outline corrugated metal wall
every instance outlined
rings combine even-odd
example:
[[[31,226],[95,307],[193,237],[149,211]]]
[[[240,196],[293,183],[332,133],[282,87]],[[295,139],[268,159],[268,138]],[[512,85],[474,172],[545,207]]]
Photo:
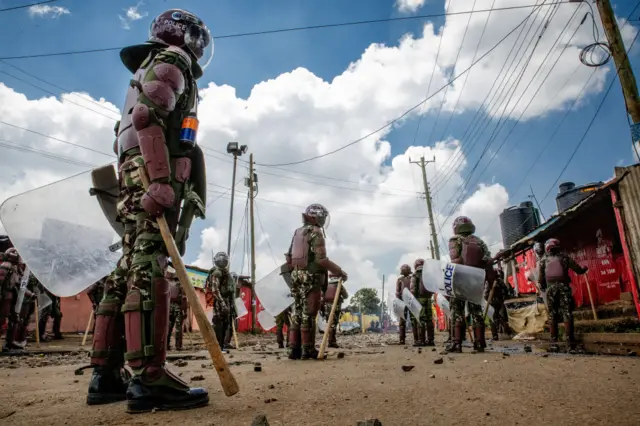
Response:
[[[622,204],[622,211],[625,227],[625,231],[635,273],[635,277],[640,277],[640,268],[638,263],[640,260],[640,168],[638,165],[629,167],[616,167],[615,172],[616,178],[626,172],[628,174],[619,182],[618,190]]]

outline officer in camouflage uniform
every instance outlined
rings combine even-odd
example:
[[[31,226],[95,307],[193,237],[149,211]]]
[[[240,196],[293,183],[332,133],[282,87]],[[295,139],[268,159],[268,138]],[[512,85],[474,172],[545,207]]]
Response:
[[[168,261],[168,254],[156,222],[157,217],[164,214],[180,252],[184,254],[189,229],[194,216],[203,217],[206,191],[205,165],[201,149],[196,145],[198,91],[196,82],[211,59],[213,46],[209,30],[199,18],[185,10],[171,9],[158,16],[151,24],[149,42],[124,48],[120,53],[121,61],[134,75],[130,82],[114,148],[118,158],[120,192],[117,201],[118,221],[124,225],[123,255],[105,285],[105,294],[98,307],[91,362],[94,368],[87,399],[87,404],[102,404],[127,399],[127,411],[131,413],[194,408],[208,404],[209,398],[207,391],[201,388],[193,388],[166,368],[167,334],[169,319],[169,283],[164,276]],[[127,386],[123,380],[121,372],[125,358],[134,373]],[[143,186],[140,169],[145,170],[151,184],[146,191]]]
[[[435,346],[434,340],[435,334],[432,317],[432,293],[425,289],[422,282],[422,271],[424,264],[424,259],[417,259],[414,263],[414,273],[411,279],[410,290],[412,294],[422,306],[420,313],[419,318],[415,318],[412,314],[412,326],[414,330],[414,336],[418,336],[414,341],[414,346],[420,347],[425,346]]]
[[[229,262],[229,258],[227,254],[223,252],[218,252],[214,257],[214,266],[210,271],[205,284],[205,292],[210,294],[210,300],[213,299],[213,309],[212,324],[215,331],[217,340],[220,344],[224,344],[225,337],[230,327],[230,323],[234,317],[235,309],[235,294],[236,286],[228,270]]]
[[[294,299],[293,310],[289,332],[289,358],[293,360],[300,359],[316,359],[318,353],[315,347],[316,319],[320,306],[322,288],[324,287],[328,271],[346,281],[348,276],[342,269],[327,257],[325,244],[324,229],[329,213],[325,207],[319,204],[313,204],[308,206],[302,216],[304,225],[295,231],[290,247],[286,255],[286,262],[292,271],[292,294]]]
[[[19,285],[19,264],[21,264],[21,260],[15,248],[9,248],[4,252],[0,252],[0,328],[11,316],[14,309],[15,302]],[[9,333],[10,328],[7,328],[7,336]]]
[[[504,273],[502,269],[498,269],[495,280],[493,282],[493,292],[490,304],[493,307],[494,311],[491,324],[492,339],[495,341],[499,340],[499,331],[501,328],[506,335],[511,333],[508,321],[508,317],[504,301],[509,294],[509,290],[504,280]],[[485,281],[484,296],[484,300],[488,302],[488,300],[492,286],[489,281]]]
[[[42,310],[40,314],[39,323],[40,340],[45,342],[51,340],[46,334],[46,327],[50,316],[53,318],[53,327],[54,339],[58,340],[63,339],[63,337],[60,331],[62,315],[60,307],[60,298],[50,292],[43,287],[43,290],[51,300],[51,304]]]
[[[175,349],[179,351],[183,349],[183,323],[188,305],[186,296],[178,279],[174,271],[167,270],[166,276],[170,283],[170,304],[169,325],[167,339],[167,350],[171,349],[170,345],[171,335],[175,327]]]
[[[411,283],[411,267],[407,264],[403,264],[400,269],[400,275],[397,280],[396,284],[395,295],[399,300],[402,300],[402,293],[405,288],[410,289]],[[406,337],[406,316],[409,311],[409,309],[405,307],[403,316],[399,320],[399,344],[404,346]],[[412,327],[412,330],[414,339],[414,343],[418,341],[417,327]]]
[[[579,266],[574,260],[561,250],[560,241],[552,238],[545,242],[545,257],[540,261],[539,282],[541,290],[546,291],[550,322],[550,327],[552,348],[557,350],[559,318],[563,318],[566,340],[573,351],[576,346],[573,317],[574,301],[570,284],[569,269],[578,274],[585,274],[589,268]]]
[[[292,326],[290,324],[291,307],[289,307],[278,315],[277,315],[275,319],[276,323],[276,335],[278,347],[282,350],[285,346],[285,338],[283,330],[284,326],[286,325],[288,329]],[[286,344],[288,347],[289,341],[288,334],[287,332]]]
[[[452,263],[465,265],[485,269],[491,268],[491,254],[486,244],[481,239],[474,235],[475,226],[469,218],[461,216],[453,221],[453,230],[454,234],[449,241],[449,252]],[[485,325],[481,306],[461,299],[451,297],[450,304],[452,313],[453,333],[453,339],[451,343],[446,349],[450,352],[462,353],[462,341],[464,337],[465,330],[464,326],[465,304],[467,304],[469,313],[473,320],[474,332],[474,349],[479,352],[483,352],[486,346],[485,335]],[[493,282],[492,274],[487,273],[487,280]]]
[[[329,333],[328,338],[328,346],[334,348],[339,348],[336,337],[337,329],[341,315],[342,305],[345,299],[349,297],[346,288],[342,285],[332,323],[327,325],[324,331]],[[339,277],[329,275],[328,285],[323,290],[323,294],[321,302],[321,308],[320,312],[324,319],[328,322],[334,299],[336,295]]]
[[[8,324],[3,351],[11,351],[16,350],[20,351],[25,348],[27,341],[27,330],[31,317],[35,311],[35,305],[34,301],[37,297],[38,291],[42,291],[41,286],[33,274],[29,275],[20,306],[18,306],[20,290],[26,266],[18,255],[14,248],[6,250],[12,259],[18,258],[17,262],[12,264],[10,273],[5,276],[5,288],[12,292],[11,296],[4,299],[12,302],[8,308]],[[9,266],[3,263],[4,268],[0,266],[0,272]]]

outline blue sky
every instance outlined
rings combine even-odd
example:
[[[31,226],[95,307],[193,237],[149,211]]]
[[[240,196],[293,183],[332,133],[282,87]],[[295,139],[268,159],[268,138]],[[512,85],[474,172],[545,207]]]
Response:
[[[302,66],[328,82],[339,75],[373,43],[397,45],[399,37],[408,32],[421,33],[423,21],[414,20],[216,40],[214,60],[201,80],[201,87],[211,81],[236,87],[238,96],[246,98],[256,84]],[[149,16],[129,23],[129,29],[124,29],[118,15],[125,16],[125,9],[136,4],[132,1],[68,0],[50,4],[68,8],[72,12],[57,19],[31,17],[26,9],[0,13],[0,37],[4,42],[0,57],[122,46],[145,41],[151,18],[176,3],[162,1],[146,1],[138,9]],[[322,2],[274,0],[218,0],[212,1],[183,1],[178,5],[199,15],[209,26],[214,36],[244,32],[411,15],[398,12],[393,0],[327,0]],[[506,145],[486,171],[481,180],[489,183],[493,178],[505,186],[513,202],[524,201],[531,184],[539,199],[545,194],[577,144],[603,95],[604,91],[586,98],[579,108],[571,113],[534,170],[515,197],[512,192],[550,134],[554,124],[562,117],[562,112],[519,124]],[[120,63],[117,50],[102,53],[10,60],[9,62],[60,86],[75,91],[85,91],[95,98],[103,97],[121,107],[125,87],[130,75]],[[580,184],[612,177],[614,165],[634,162],[621,90],[616,82],[590,132],[560,181],[570,180]],[[413,143],[417,119],[411,119],[386,137],[391,143],[391,156],[402,153]],[[0,81],[33,99],[43,96],[44,92],[2,75]],[[473,111],[455,117],[447,136],[461,137],[473,115]],[[425,144],[435,122],[434,114],[423,117],[417,144]],[[417,14],[442,13],[444,1],[428,1]],[[627,1],[613,1],[617,15],[626,16],[635,5]],[[555,188],[541,206],[547,216],[555,210]],[[433,134],[439,138],[449,117],[443,113]],[[0,8],[24,4],[26,0],[0,0]],[[631,60],[637,71],[639,64],[638,49],[633,49]],[[480,150],[478,145],[468,159],[473,164]],[[17,74],[3,63],[0,70]],[[194,229],[194,233],[205,227],[199,222]],[[513,125],[512,121],[507,123],[502,135]],[[439,18],[433,21],[439,26],[444,20]],[[494,147],[503,140],[499,136]],[[606,87],[612,77],[609,72]]]

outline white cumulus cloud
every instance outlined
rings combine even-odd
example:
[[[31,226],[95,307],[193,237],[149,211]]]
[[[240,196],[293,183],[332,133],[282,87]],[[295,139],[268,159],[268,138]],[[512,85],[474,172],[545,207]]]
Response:
[[[129,30],[131,28],[130,24],[135,21],[140,20],[148,16],[148,12],[141,12],[138,10],[142,7],[144,3],[142,1],[133,6],[124,9],[126,15],[118,15],[122,28]]]
[[[425,4],[427,0],[396,0],[396,6],[400,12],[415,12]]]
[[[70,14],[70,10],[64,7],[59,6],[39,5],[33,5],[27,9],[30,16],[33,17],[49,17],[53,19],[58,18],[63,15]]]

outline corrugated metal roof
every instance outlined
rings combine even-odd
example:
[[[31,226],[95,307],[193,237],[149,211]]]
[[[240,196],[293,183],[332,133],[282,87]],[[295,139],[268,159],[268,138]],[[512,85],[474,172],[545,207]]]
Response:
[[[570,208],[557,215],[552,217],[524,237],[514,243],[507,249],[500,253],[500,258],[507,257],[532,245],[535,238],[541,234],[544,234],[547,230],[560,226],[577,212],[589,206],[594,202],[604,197],[609,197],[609,190],[612,186],[616,185],[625,177],[628,172],[626,171],[618,176],[606,182],[605,184],[593,191],[591,195]]]

